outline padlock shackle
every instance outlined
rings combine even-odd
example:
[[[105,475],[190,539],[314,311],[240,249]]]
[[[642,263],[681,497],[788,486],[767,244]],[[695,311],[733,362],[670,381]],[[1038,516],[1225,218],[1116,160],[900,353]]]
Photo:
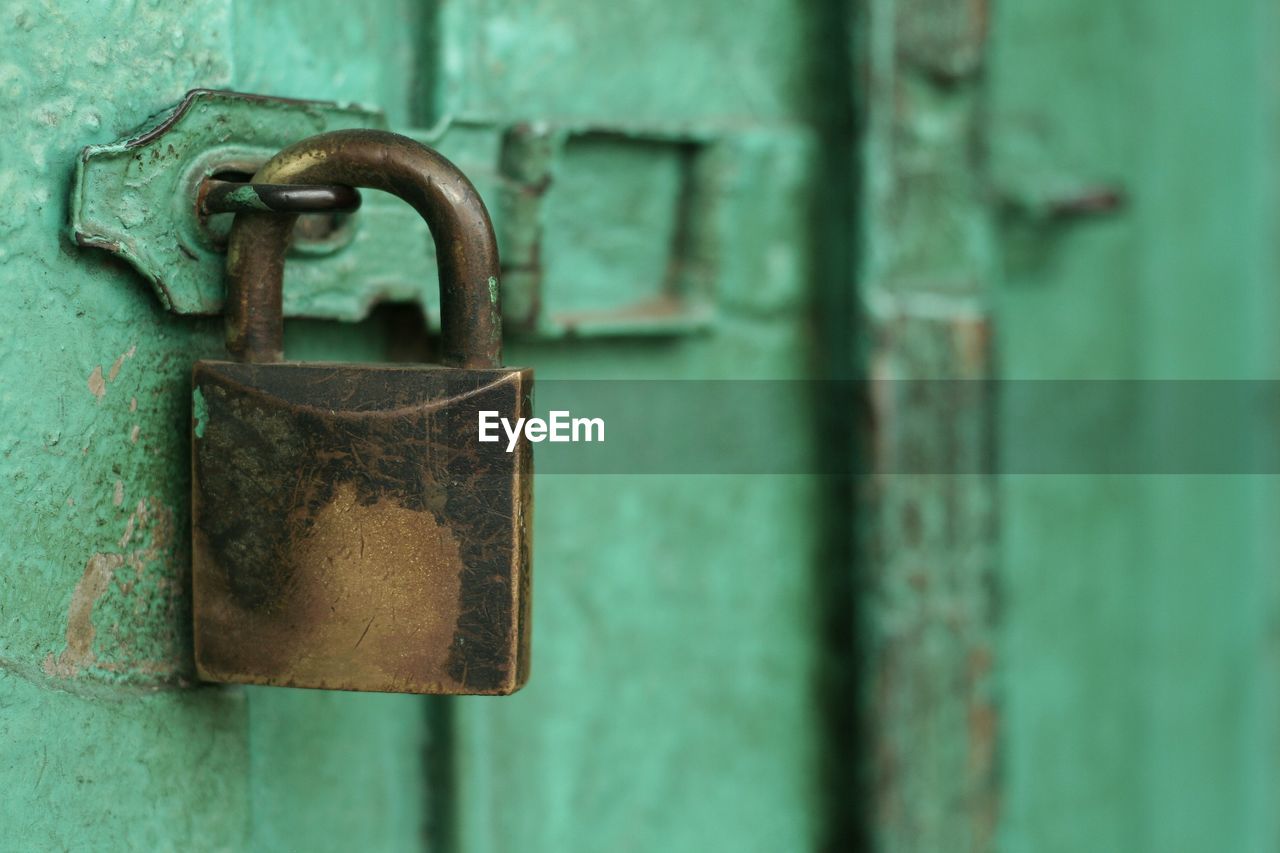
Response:
[[[283,149],[259,169],[252,179],[256,183],[287,184],[339,184],[387,191],[410,203],[427,222],[436,247],[441,305],[442,363],[451,367],[486,368],[502,365],[502,336],[498,281],[500,269],[496,243],[489,215],[476,189],[459,169],[439,153],[407,137],[385,131],[361,129],[335,131],[314,136]],[[243,211],[235,216],[228,243],[226,291],[227,349],[234,359],[247,362],[271,362],[283,359],[283,276],[285,257],[296,216]]]

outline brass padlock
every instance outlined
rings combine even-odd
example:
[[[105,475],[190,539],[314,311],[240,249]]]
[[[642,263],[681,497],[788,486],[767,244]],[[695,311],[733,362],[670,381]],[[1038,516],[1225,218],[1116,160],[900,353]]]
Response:
[[[479,411],[495,411],[514,421],[531,413],[532,370],[502,367],[497,248],[489,216],[475,188],[451,162],[411,139],[387,132],[359,130],[321,134],[284,149],[258,171],[253,182],[279,184],[342,184],[389,191],[410,203],[426,219],[438,250],[443,366],[283,363],[282,358],[282,272],[294,217],[268,213],[238,213],[229,238],[227,269],[228,349],[234,361],[199,361],[193,371],[193,608],[197,673],[204,680],[332,689],[457,694],[506,694],[521,688],[529,671],[530,548],[532,452],[526,439],[511,453],[503,444],[478,442]]]

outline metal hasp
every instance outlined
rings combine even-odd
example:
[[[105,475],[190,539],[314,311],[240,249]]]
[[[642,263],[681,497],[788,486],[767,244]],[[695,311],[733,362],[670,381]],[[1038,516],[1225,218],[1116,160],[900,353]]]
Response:
[[[281,363],[282,283],[293,216],[264,212],[238,214],[228,244],[227,346],[235,361],[200,361],[194,368],[193,468],[193,605],[197,672],[205,680],[333,689],[446,694],[508,694],[528,679],[532,451],[526,440],[510,454],[500,443],[478,443],[477,412],[490,409],[512,419],[531,413],[532,370],[503,367],[497,249],[487,212],[470,181],[444,157],[413,140],[383,131],[330,132],[301,141],[276,155],[253,176],[256,184],[345,184],[384,190],[409,202],[427,221],[438,249],[442,312],[443,366]]]
[[[299,139],[336,129],[386,128],[383,114],[363,107],[326,102],[296,100],[201,89],[190,92],[180,103],[123,141],[85,147],[77,161],[70,202],[70,231],[78,245],[100,248],[124,259],[151,283],[164,308],[180,315],[216,315],[222,312],[227,215],[209,217],[200,211],[200,190],[208,179],[227,173],[252,173],[276,152]],[[345,227],[335,228],[323,238],[297,241],[287,275],[288,315],[360,319],[378,299],[420,301],[423,295],[402,282],[392,283],[378,268],[378,259],[394,253],[395,239],[404,254],[414,253],[402,229],[385,225],[386,210],[402,207],[390,200],[368,205]]]
[[[696,334],[713,326],[717,282],[735,278],[720,250],[746,217],[759,214],[758,199],[739,178],[752,156],[752,142],[717,131],[682,126],[649,128],[455,118],[428,129],[403,129],[461,166],[488,201],[505,261],[505,317],[508,333],[537,338],[600,337],[668,337]],[[195,89],[170,111],[153,118],[126,139],[85,148],[78,159],[69,202],[70,234],[79,245],[96,247],[124,259],[149,280],[165,309],[180,315],[216,315],[223,312],[225,245],[231,209],[282,206],[282,198],[215,183],[232,175],[251,174],[274,153],[299,139],[336,129],[387,129],[384,114],[361,106]],[[420,218],[393,198],[369,192],[356,214],[333,214],[333,199],[316,201],[326,212],[299,223],[285,275],[285,316],[361,320],[379,302],[419,303],[433,328],[437,322],[436,283],[420,273],[436,251]]]

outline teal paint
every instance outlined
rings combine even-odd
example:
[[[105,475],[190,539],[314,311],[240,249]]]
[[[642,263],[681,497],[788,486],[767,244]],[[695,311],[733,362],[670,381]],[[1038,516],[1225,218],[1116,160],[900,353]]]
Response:
[[[825,485],[801,477],[539,478],[534,681],[514,699],[449,702],[448,729],[427,732],[422,699],[193,686],[185,610],[187,447],[189,364],[223,352],[218,321],[170,315],[131,272],[63,239],[64,194],[80,146],[111,143],[197,85],[383,105],[393,125],[427,139],[438,115],[467,116],[448,129],[449,154],[473,175],[496,211],[502,127],[537,117],[566,136],[551,193],[520,227],[544,229],[545,299],[564,311],[621,311],[661,292],[669,271],[714,294],[716,315],[665,326],[614,319],[620,339],[510,343],[509,362],[535,365],[541,378],[799,378],[813,375],[814,292],[854,281],[814,281],[822,234],[852,235],[853,223],[815,220],[812,193],[824,144],[814,126],[812,5],[799,2],[699,3],[458,2],[429,7],[386,1],[356,18],[340,3],[210,3],[49,21],[21,11],[0,46],[13,69],[0,101],[19,120],[0,176],[22,190],[3,212],[0,305],[24,333],[0,344],[0,399],[5,409],[0,506],[21,544],[0,572],[0,684],[7,708],[0,763],[14,835],[72,849],[107,835],[133,847],[416,849],[429,809],[462,850],[811,850],[832,820],[822,769],[831,734],[819,698],[827,655],[816,616],[833,573],[820,525],[831,520]],[[1267,598],[1248,596],[1261,577],[1216,588],[1192,572],[1194,596],[1125,573],[1132,487],[1092,488],[1017,518],[1004,571],[1017,611],[999,643],[989,599],[995,500],[1022,499],[977,477],[877,481],[859,565],[873,592],[848,606],[875,655],[863,674],[871,732],[858,730],[876,783],[867,820],[879,848],[931,850],[1108,846],[1166,849],[1239,817],[1241,842],[1268,841],[1269,763],[1224,760],[1226,734],[1184,760],[1175,753],[1205,714],[1244,698],[1241,727],[1265,740],[1269,687],[1250,694],[1239,672],[1217,684],[1202,674],[1229,669],[1230,636],[1162,658],[1159,687],[1147,698],[1123,695],[1124,664],[1105,650],[1171,642],[1200,599],[1243,619],[1250,649],[1263,645]],[[868,358],[911,375],[984,375],[996,258],[980,162],[983,40],[970,4],[903,3],[872,3],[865,221]],[[315,287],[285,294],[322,317],[364,317],[372,293],[433,303],[431,276],[401,277],[406,256],[430,267],[426,229],[369,233],[366,259]],[[362,325],[293,321],[286,332],[289,358],[375,360],[422,352],[419,327],[381,313]],[[1047,349],[1033,319],[1075,341],[1080,329],[1025,294],[1004,323],[1020,364],[1091,363],[1133,345],[1117,315],[1085,314],[1095,350]],[[1073,235],[1094,254],[1070,269],[1079,297],[1133,312],[1157,302],[1156,279],[1179,272],[1152,262],[1143,296],[1104,288],[1113,259],[1137,270],[1148,261],[1117,252],[1115,232]],[[1264,506],[1227,488],[1162,495],[1165,521],[1183,511]],[[895,435],[921,431],[945,450],[949,413],[919,408],[881,422]],[[1252,788],[1224,786],[1201,805],[1175,786],[1198,766],[1212,778],[1261,780]],[[1158,354],[1172,353],[1203,305],[1164,309]],[[1190,715],[1153,706],[1191,695],[1178,684],[1190,659],[1206,696]],[[1102,524],[1097,542],[1073,543],[1063,505]],[[1227,525],[1205,546],[1173,540],[1207,565],[1216,549],[1238,548]],[[796,411],[778,441],[812,442],[814,412]],[[1032,563],[1045,543],[1081,549],[1060,564]],[[1097,601],[1089,636],[1071,623],[1075,603]],[[1128,817],[1181,808],[1169,830]],[[1142,721],[1170,754],[1145,762]],[[1166,141],[1178,137],[1174,106],[1159,101]],[[1076,826],[1064,805],[1084,800],[1095,810]],[[997,682],[1009,687],[1008,722],[992,697]],[[1210,271],[1212,254],[1185,250],[1194,270]],[[1163,616],[1134,621],[1149,599],[1169,608]],[[1246,72],[1215,54],[1220,81]],[[155,212],[136,201],[120,207],[127,220]],[[1238,363],[1222,332],[1219,366]],[[1079,571],[1100,554],[1114,573]],[[949,633],[932,615],[945,609],[960,627]],[[923,538],[911,539],[911,512],[923,518]],[[1016,782],[996,784],[996,756]],[[1114,714],[1095,727],[1097,697]],[[1235,195],[1208,195],[1220,214]],[[983,413],[962,425],[983,436]],[[1152,233],[1181,223],[1152,219]]]
[[[198,85],[385,105],[397,128],[421,113],[411,82],[423,49],[409,4],[386,3],[354,20],[339,4],[279,3],[272,10],[211,1],[4,27],[0,52],[21,73],[0,91],[6,113],[19,117],[12,139],[23,157],[4,161],[1,174],[23,189],[1,214],[0,303],[24,335],[0,343],[1,475],[16,487],[0,496],[20,551],[6,553],[0,599],[0,664],[11,710],[0,778],[11,795],[4,814],[34,846],[88,846],[108,835],[127,847],[416,849],[429,808],[467,850],[596,850],[631,845],[673,850],[812,847],[825,820],[818,796],[823,731],[814,690],[818,666],[813,604],[820,486],[805,478],[562,478],[538,481],[534,682],[513,700],[454,702],[451,740],[424,731],[428,702],[410,698],[199,687],[191,681],[187,592],[190,363],[223,354],[221,323],[171,314],[144,281],[103,253],[67,239],[66,189],[83,145],[114,143]],[[809,366],[809,219],[815,137],[798,105],[805,81],[791,65],[807,53],[804,3],[778,3],[744,16],[734,3],[624,10],[624,24],[585,7],[487,8],[448,3],[440,36],[442,112],[465,113],[500,126],[545,114],[588,137],[567,155],[564,182],[590,194],[578,202],[578,218],[607,211],[605,243],[575,219],[573,198],[561,198],[550,212],[575,232],[551,233],[548,261],[566,274],[549,278],[547,295],[567,311],[579,306],[625,307],[660,290],[674,239],[683,169],[706,169],[717,195],[701,195],[688,217],[726,236],[717,242],[695,235],[685,258],[714,286],[719,312],[712,335],[636,339],[647,327],[617,319],[610,341],[510,344],[508,361],[535,365],[540,375],[590,378],[804,377]],[[285,330],[290,359],[379,360],[421,352],[422,328],[386,313],[361,324],[292,321]],[[345,278],[300,297],[324,316],[359,317],[351,294],[383,284],[376,261],[420,250],[424,271],[431,260],[425,226],[377,244],[370,267],[348,268]],[[499,134],[467,129],[449,153],[491,193]],[[637,51],[636,33],[688,56],[677,87],[653,73],[654,57]],[[808,442],[811,413],[797,410],[780,440]],[[705,161],[685,163],[681,151],[727,138]],[[589,68],[616,67],[624,85],[602,85]],[[512,21],[535,36],[533,48],[507,37]],[[148,205],[122,207],[125,218],[157,215]],[[659,204],[643,195],[649,176],[660,179]],[[724,46],[758,46],[723,64]],[[504,55],[521,69],[513,76],[493,61]],[[595,186],[618,159],[617,181]]]
[[[170,315],[138,275],[99,250],[77,248],[68,237],[68,192],[81,148],[115,141],[196,86],[245,88],[231,49],[242,37],[227,0],[201,0],[178,7],[104,5],[89,12],[10,3],[0,32],[0,102],[9,141],[0,160],[0,183],[14,192],[0,213],[0,306],[14,331],[0,342],[0,502],[9,546],[0,561],[0,785],[6,793],[0,824],[4,845],[35,849],[279,849],[286,832],[316,848],[408,850],[421,846],[423,699],[303,695],[280,701],[235,688],[202,687],[193,684],[186,582],[189,569],[190,366],[196,359],[224,356],[220,321]],[[287,333],[291,355],[385,360],[390,336],[382,319],[359,326],[301,323]],[[314,43],[332,75],[357,63]],[[272,749],[289,735],[306,732],[296,751]],[[369,88],[361,99],[379,103],[384,93]],[[297,36],[281,29],[272,35],[282,45]],[[387,68],[385,56],[368,56],[367,65]]]
[[[15,671],[7,661],[0,679],[0,699],[7,709],[0,722],[0,769],[7,794],[0,815],[0,834],[7,846],[32,849],[247,849],[252,843],[246,799],[251,768],[246,697],[239,692],[222,690],[170,691],[98,686],[84,680],[64,681],[60,690]]]
[[[528,687],[502,703],[463,699],[452,703],[451,841],[464,851],[728,850],[815,850],[826,829],[821,766],[826,734],[819,701],[820,637],[817,617],[823,484],[807,477],[541,476],[536,480],[533,672]],[[442,5],[445,44],[458,45],[443,106],[460,114],[619,128],[568,140],[549,168],[554,177],[542,208],[544,296],[548,303],[608,311],[660,292],[673,241],[688,236],[696,250],[688,260],[707,275],[717,311],[705,334],[641,340],[568,338],[556,344],[510,341],[506,360],[536,366],[539,379],[802,378],[810,370],[811,208],[817,141],[805,110],[809,9],[802,3],[625,3],[599,7],[563,0],[532,5],[505,1]],[[722,239],[681,233],[669,199],[678,197],[685,170],[695,170],[717,190],[690,218]],[[785,419],[779,442],[810,442],[813,412],[798,410]],[[686,159],[704,137],[719,141]]]
[[[77,160],[69,214],[69,230],[77,245],[94,247],[121,256],[145,276],[166,308],[180,314],[209,315],[221,311],[224,253],[216,244],[230,228],[231,214],[210,216],[202,223],[192,197],[193,187],[206,176],[234,165],[241,169],[266,160],[286,145],[323,130],[386,126],[379,112],[354,106],[322,102],[305,105],[251,98],[228,92],[195,91],[168,105],[161,114],[142,121],[105,144],[87,145]],[[356,320],[365,316],[377,296],[422,301],[426,284],[404,284],[405,275],[378,266],[388,253],[378,239],[378,235],[339,230],[329,241],[297,241],[285,274],[285,314]],[[426,230],[412,210],[385,196],[372,202],[392,211],[389,239],[411,239]],[[261,204],[251,186],[235,191],[240,201]],[[379,282],[349,282],[357,267]],[[335,280],[348,281],[347,287],[335,286]]]
[[[746,202],[726,192],[723,174],[736,168],[728,134],[707,129],[671,128],[640,129],[580,121],[552,126],[499,118],[443,121],[429,131],[403,130],[440,150],[476,178],[479,191],[488,198],[506,271],[504,310],[509,334],[534,337],[688,334],[709,326],[712,318],[710,267],[713,257],[734,237],[716,226],[727,218],[719,209]],[[304,101],[195,89],[177,104],[111,144],[86,146],[77,165],[72,193],[70,231],[78,245],[96,247],[125,259],[149,280],[164,307],[179,314],[210,315],[223,308],[222,253],[231,214],[200,217],[189,196],[203,178],[227,169],[250,169],[293,141],[324,130],[387,125],[377,110],[321,100]],[[435,251],[419,214],[387,193],[368,193],[363,210],[341,220],[327,236],[308,237],[304,227],[295,238],[284,276],[284,315],[360,320],[380,301],[417,302],[438,327],[438,287],[434,275]],[[253,187],[242,187],[232,198],[265,210]],[[426,241],[428,253],[405,251]]]
[[[1275,721],[1280,702],[1276,653],[1276,477],[1109,476],[1005,477],[1003,672],[1005,704],[1002,849],[1012,851],[1124,850],[1128,851],[1273,850],[1280,846],[1280,748]],[[1140,0],[1130,4],[1024,2],[995,5],[989,73],[995,172],[1004,184],[1028,172],[1042,183],[1112,182],[1126,189],[1130,203],[1116,215],[1035,230],[1007,229],[998,306],[1005,373],[1021,378],[1276,378],[1277,306],[1277,107],[1271,44],[1280,22],[1274,4],[1248,1],[1213,6]],[[1001,431],[1038,429],[1035,413],[1005,411]],[[1106,436],[1107,416],[1082,410],[1082,427]],[[1239,438],[1273,443],[1273,434]]]
[[[193,392],[193,427],[196,438],[203,438],[208,420],[208,415],[207,404],[200,389],[196,388]]]
[[[231,202],[242,204],[257,210],[266,211],[270,210],[269,206],[262,201],[255,189],[251,185],[235,189],[228,197]]]

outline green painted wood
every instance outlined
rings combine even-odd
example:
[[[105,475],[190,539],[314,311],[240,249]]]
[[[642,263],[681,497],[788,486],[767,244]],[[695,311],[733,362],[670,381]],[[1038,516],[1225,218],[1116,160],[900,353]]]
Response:
[[[814,850],[826,831],[821,757],[824,749],[820,592],[824,486],[804,477],[541,476],[536,485],[534,660],[531,684],[508,702],[455,701],[452,842],[465,851]],[[539,382],[554,378],[782,378],[807,376],[812,364],[813,181],[817,138],[806,80],[810,73],[812,9],[797,2],[733,3],[626,2],[597,6],[560,0],[535,4],[480,0],[443,7],[451,86],[445,108],[484,119],[537,116],[627,127],[674,127],[726,132],[732,151],[721,176],[738,202],[727,205],[726,239],[713,256],[717,319],[709,335],[689,340],[513,346],[509,359],[538,366]],[[587,223],[616,216],[606,203],[626,200],[628,228],[644,228],[653,208],[582,182],[560,201],[548,228],[580,198],[582,239],[549,238],[543,263],[598,269],[595,300],[604,306],[638,284],[600,264],[614,231],[597,243]],[[601,143],[576,152],[584,165],[623,188],[648,180],[656,196],[671,179],[660,150],[618,156]],[[813,413],[798,412],[779,442],[810,442]],[[644,248],[619,241],[617,252]]]
[[[113,140],[193,86],[225,86],[310,98],[353,99],[386,109],[394,126],[424,135],[445,116],[465,129],[541,118],[583,131],[565,147],[563,180],[546,208],[544,258],[553,301],[609,310],[650,295],[668,257],[655,244],[681,227],[674,205],[689,140],[724,138],[709,170],[729,200],[709,215],[722,239],[697,243],[718,312],[706,335],[676,339],[521,343],[508,357],[549,377],[684,378],[844,376],[857,362],[874,377],[1271,377],[1276,363],[1276,120],[1273,7],[1249,0],[1224,8],[1162,3],[996,3],[990,40],[979,4],[925,0],[732,3],[469,0],[436,5],[386,0],[352,18],[348,3],[202,1],[179,8],[117,7],[85,17],[18,4],[0,34],[0,108],[15,120],[0,157],[0,309],[16,331],[0,342],[0,475],[11,542],[0,573],[0,777],[7,793],[0,836],[57,848],[590,850],[847,849],[856,838],[879,850],[1271,850],[1279,844],[1275,563],[1273,478],[897,476],[891,452],[855,495],[805,477],[541,477],[537,485],[535,660],[531,687],[511,700],[444,700],[193,686],[186,622],[186,370],[221,347],[216,322],[169,317],[129,270],[66,242],[65,188],[79,147]],[[995,435],[1036,428],[1028,413],[926,398],[875,410],[878,434],[945,467],[982,459]],[[385,312],[360,325],[291,323],[289,353],[300,358],[407,358],[421,330]],[[1116,218],[1063,225],[997,215],[996,203],[1043,211],[1044,199],[1098,180],[1122,183],[1133,202]],[[497,185],[498,137],[470,139],[482,178]],[[813,442],[821,411],[797,411],[778,441]],[[855,263],[863,338],[839,342],[850,330]],[[861,148],[848,146],[855,120],[866,122]],[[821,54],[835,32],[856,42]]]
[[[1012,851],[1124,850],[1129,851],[1272,850],[1279,846],[1277,732],[1275,479],[1271,477],[1079,476],[1005,478],[1001,684],[1005,700],[1002,848]],[[994,174],[1001,186],[1045,184],[1048,174],[1118,182],[1131,202],[1115,217],[1046,228],[1010,223],[998,306],[1004,374],[1026,378],[1276,378],[1277,362],[1277,143],[1274,42],[1280,20],[1272,3],[1203,4],[1139,0],[1130,4],[1022,2],[995,5],[989,72]],[[1003,431],[1037,429],[1035,415],[1008,411],[1000,422]],[[1110,426],[1102,412],[1081,422],[1103,437]]]

